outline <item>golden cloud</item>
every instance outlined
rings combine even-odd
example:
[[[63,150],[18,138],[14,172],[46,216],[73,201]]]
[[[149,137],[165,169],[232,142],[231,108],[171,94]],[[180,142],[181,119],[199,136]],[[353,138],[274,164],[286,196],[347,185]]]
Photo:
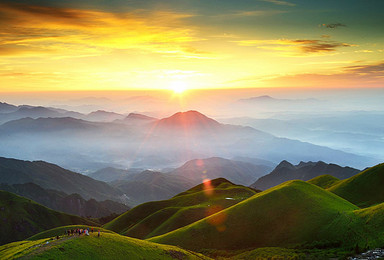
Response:
[[[326,40],[321,40],[299,39],[295,40],[287,39],[279,39],[275,40],[250,40],[232,41],[241,46],[254,47],[281,52],[285,52],[285,54],[291,54],[295,55],[304,54],[310,54],[327,53],[335,51],[340,47],[349,47],[354,45],[332,41]]]
[[[281,0],[261,0],[265,2],[269,2],[277,5],[292,6],[296,6],[296,4]]]
[[[373,64],[367,64],[348,66],[343,67],[337,70],[331,71],[328,74],[312,73],[290,74],[286,75],[272,75],[260,77],[251,77],[239,79],[233,82],[248,82],[254,83],[259,82],[263,82],[271,86],[288,87],[382,87],[384,83],[384,61]]]
[[[97,53],[109,52],[114,49],[138,49],[149,52],[164,53],[174,52],[178,55],[186,55],[190,57],[199,57],[207,54],[190,46],[191,42],[203,40],[196,37],[196,29],[185,24],[185,19],[193,16],[192,14],[163,11],[150,12],[140,11],[125,13],[116,13],[88,10],[35,6],[23,4],[3,3],[0,7],[0,55],[20,55],[26,52],[40,54],[46,51],[53,51],[60,55],[71,52],[93,55]]]

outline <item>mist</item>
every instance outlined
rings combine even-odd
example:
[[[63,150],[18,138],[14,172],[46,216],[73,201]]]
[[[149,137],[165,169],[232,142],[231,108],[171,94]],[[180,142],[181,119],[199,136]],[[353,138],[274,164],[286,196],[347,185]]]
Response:
[[[86,93],[61,93],[61,100],[58,93],[45,93],[36,98],[36,94],[15,95],[9,93],[3,96],[3,101],[16,105],[44,106],[43,108],[29,107],[15,107],[15,111],[0,113],[0,122],[1,156],[31,160],[46,160],[76,171],[87,173],[109,166],[127,169],[134,167],[160,170],[164,168],[178,167],[187,161],[198,158],[218,157],[231,158],[238,156],[263,159],[277,163],[283,160],[289,160],[295,163],[302,161],[323,161],[356,167],[362,169],[380,161],[384,154],[384,130],[382,124],[384,117],[384,112],[380,103],[384,93],[383,89],[370,89],[366,90],[348,89],[320,90],[312,89],[306,91],[295,89],[244,89],[240,90],[191,90],[179,95],[163,91],[102,92]],[[198,124],[186,126],[177,121],[168,123],[161,118],[170,118],[175,112],[193,110],[201,112],[190,116],[197,117]],[[147,117],[144,118],[128,117],[133,112]],[[209,118],[217,120],[213,122]]]

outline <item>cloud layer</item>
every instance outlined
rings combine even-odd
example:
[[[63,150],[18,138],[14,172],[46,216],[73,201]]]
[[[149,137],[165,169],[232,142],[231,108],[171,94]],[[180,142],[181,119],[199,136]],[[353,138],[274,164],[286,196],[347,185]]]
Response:
[[[195,35],[194,29],[184,23],[184,19],[192,16],[192,14],[163,11],[147,12],[143,10],[127,13],[111,13],[99,11],[37,6],[23,4],[3,3],[0,7],[0,55],[14,55],[18,53],[44,53],[55,52],[60,53],[72,51],[92,55],[99,52],[104,52],[113,49],[129,49],[134,48],[152,52],[178,55],[199,56],[200,54],[195,51],[188,53],[189,47],[188,43],[200,40]]]
[[[255,47],[264,49],[277,51],[284,52],[288,54],[298,55],[301,54],[308,54],[327,53],[336,51],[340,47],[349,47],[354,45],[338,42],[327,40],[298,39],[294,40],[290,39],[280,39],[276,40],[250,40],[234,41],[241,46]]]
[[[346,27],[346,25],[341,23],[333,23],[329,24],[322,24],[322,26],[323,26],[330,29],[335,29],[341,27]]]

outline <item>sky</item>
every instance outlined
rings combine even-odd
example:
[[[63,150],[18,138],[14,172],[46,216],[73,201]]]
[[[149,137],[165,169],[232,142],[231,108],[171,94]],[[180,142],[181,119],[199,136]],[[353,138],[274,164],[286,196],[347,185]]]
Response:
[[[380,0],[228,0],[104,0],[81,1],[21,0],[8,1],[0,0],[0,92],[81,91],[94,91],[164,89],[180,92],[185,89],[260,88],[282,88],[286,87],[319,88],[361,88],[384,87],[384,15],[384,1]]]

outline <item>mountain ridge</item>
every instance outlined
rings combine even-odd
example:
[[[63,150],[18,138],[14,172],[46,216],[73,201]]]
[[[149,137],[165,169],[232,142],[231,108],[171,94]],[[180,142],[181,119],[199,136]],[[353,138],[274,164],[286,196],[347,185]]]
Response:
[[[11,184],[21,184],[31,182],[36,184],[46,189],[52,189],[71,194],[76,193],[80,194],[83,198],[88,199],[93,198],[97,200],[103,200],[110,199],[118,201],[122,193],[105,183],[93,179],[87,176],[64,169],[54,164],[41,161],[26,161],[1,157],[0,158],[0,183]]]
[[[328,174],[340,179],[345,179],[350,177],[360,172],[360,170],[349,167],[342,167],[338,165],[334,164],[327,164],[322,161],[314,162],[301,162],[297,165],[294,165],[284,160],[278,165],[276,167],[273,171],[266,175],[261,177],[255,182],[251,186],[251,187],[263,190],[265,190],[289,180],[297,179],[307,181],[321,175]]]
[[[183,176],[189,179],[199,182],[203,181],[205,179],[214,179],[222,177],[227,179],[232,182],[243,185],[248,185],[258,178],[262,176],[271,170],[271,167],[263,165],[255,165],[247,162],[235,161],[218,157],[210,157],[212,158],[190,160],[184,164],[180,167],[171,172],[170,174],[175,175]]]
[[[85,200],[78,194],[67,194],[61,191],[51,190],[44,189],[38,185],[33,183],[29,183],[8,185],[0,182],[0,190],[7,191],[32,200],[44,206],[54,210],[77,216],[97,218],[106,217],[115,214],[120,214],[130,209],[129,207],[123,204],[109,200],[101,201],[99,202],[93,199]]]

